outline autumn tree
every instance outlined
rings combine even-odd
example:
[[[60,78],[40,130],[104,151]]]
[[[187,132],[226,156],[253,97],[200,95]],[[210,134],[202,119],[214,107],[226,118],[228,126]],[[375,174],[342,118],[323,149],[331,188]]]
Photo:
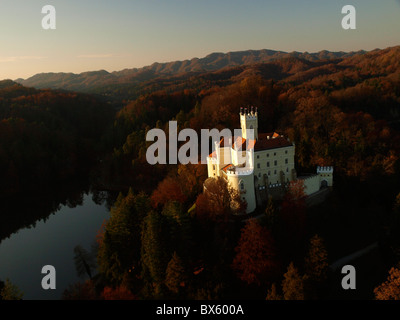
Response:
[[[327,149],[331,133],[335,128],[336,124],[336,117],[339,112],[338,108],[332,105],[327,97],[317,90],[315,90],[307,95],[309,96],[299,99],[298,105],[294,113],[294,120],[293,126],[299,131],[298,136],[302,138],[295,142],[299,142],[299,149],[296,148],[296,153],[298,157],[299,163],[303,168],[310,168],[308,167],[322,164],[318,162],[319,160],[327,157]]]
[[[203,188],[203,184],[207,177],[207,166],[200,164],[192,164],[190,163],[186,165],[179,164],[177,172],[177,178],[188,201],[193,202],[196,198],[198,194],[202,192]]]
[[[23,293],[19,288],[8,279],[6,279],[5,284],[4,282],[2,286],[0,286],[0,300],[22,300],[24,294]],[[1,280],[0,283],[1,285]]]
[[[176,201],[182,203],[182,204],[186,202],[187,198],[185,194],[184,190],[178,180],[172,177],[167,177],[163,180],[162,180],[154,191],[151,197],[151,201],[154,208],[161,207],[165,204],[170,201]]]
[[[281,294],[279,293],[275,283],[274,282],[271,286],[271,287],[267,292],[266,300],[272,301],[283,300],[283,298]]]
[[[202,220],[209,220],[219,222],[226,222],[229,218],[231,214],[236,214],[245,212],[246,204],[241,200],[239,192],[231,187],[228,182],[222,177],[218,177],[216,178],[210,178],[206,180],[204,192],[198,196],[196,203],[196,215]]]
[[[282,288],[284,300],[305,300],[305,292],[304,283],[305,277],[303,277],[299,274],[298,269],[294,265],[292,261],[288,266],[287,271],[284,275],[284,278],[282,282]]]
[[[217,177],[219,178],[206,180],[204,192],[197,197],[194,213],[193,231],[196,240],[194,245],[197,250],[193,251],[191,255],[193,258],[201,260],[209,274],[203,281],[207,281],[213,289],[220,285],[225,289],[230,280],[226,278],[232,271],[231,265],[233,257],[235,254],[232,245],[236,240],[236,236],[234,232],[234,225],[229,221],[239,208],[235,207],[235,203],[238,204],[240,200],[237,193],[229,186],[227,181],[221,177]],[[219,279],[217,284],[214,279]]]
[[[306,198],[304,190],[304,182],[301,180],[291,182],[285,195],[281,205],[280,217],[279,221],[280,225],[279,230],[279,241],[287,258],[291,257],[299,252],[303,243],[306,231],[306,204],[305,200]]]
[[[103,290],[102,294],[102,298],[105,300],[137,300],[138,298],[134,295],[132,293],[129,289],[122,285],[115,288],[109,287],[105,287]]]
[[[329,265],[328,262],[328,253],[325,248],[324,242],[320,236],[316,235],[310,239],[309,250],[305,259],[305,266],[306,272],[310,279],[320,283],[326,280]]]
[[[237,255],[234,258],[232,266],[240,279],[248,284],[254,284],[259,285],[267,283],[273,279],[277,275],[278,265],[277,256],[273,238],[272,237],[270,232],[266,228],[261,226],[257,220],[251,218],[242,229],[240,238],[237,246],[235,250]]]
[[[311,238],[309,244],[308,251],[305,258],[304,265],[306,277],[305,286],[306,291],[309,298],[315,299],[319,298],[323,294],[323,290],[328,278],[328,271],[329,267],[328,260],[328,254],[323,242],[323,239],[317,235]]]
[[[328,266],[329,268],[328,260],[328,256],[327,251],[324,245],[323,239],[317,235],[316,235],[310,239],[309,250],[305,259],[305,269],[306,273],[311,281],[315,282],[316,284],[320,284],[327,280],[328,272]]]
[[[99,298],[96,292],[95,286],[93,281],[92,280],[88,280],[84,282],[79,282],[71,284],[64,290],[62,296],[62,300],[98,300]]]
[[[392,267],[389,272],[389,275],[386,281],[374,289],[375,299],[378,300],[400,300],[400,268],[396,267]]]

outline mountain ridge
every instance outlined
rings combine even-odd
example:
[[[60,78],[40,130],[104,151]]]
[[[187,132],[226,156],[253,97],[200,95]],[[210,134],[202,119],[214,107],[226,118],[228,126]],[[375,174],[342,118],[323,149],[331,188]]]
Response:
[[[159,77],[167,77],[190,73],[196,73],[216,71],[231,67],[257,64],[258,63],[266,63],[285,58],[297,58],[312,61],[317,61],[333,59],[341,59],[367,53],[365,50],[346,52],[333,52],[325,50],[313,53],[292,51],[294,52],[277,51],[266,49],[256,50],[234,51],[225,53],[219,52],[212,53],[202,58],[193,58],[189,60],[181,60],[162,63],[156,62],[150,65],[139,68],[128,68],[118,71],[109,72],[105,70],[89,71],[83,72],[78,74],[61,72],[39,73],[26,79],[19,78],[14,81],[28,87],[56,89],[62,89],[74,91],[89,91],[95,88],[124,83],[138,83],[155,79]]]

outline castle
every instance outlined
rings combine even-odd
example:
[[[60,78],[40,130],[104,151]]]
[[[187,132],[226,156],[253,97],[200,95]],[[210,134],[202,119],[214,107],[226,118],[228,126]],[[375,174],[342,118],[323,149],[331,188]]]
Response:
[[[321,188],[333,186],[333,167],[318,167],[316,174],[301,177],[297,177],[294,158],[295,154],[295,144],[285,137],[275,132],[269,133],[258,133],[258,112],[252,106],[251,110],[241,108],[240,112],[241,136],[236,136],[228,140],[224,138],[215,144],[215,151],[207,157],[208,177],[204,185],[206,190],[208,181],[219,176],[225,178],[231,186],[239,192],[242,199],[247,202],[246,214],[252,212],[270,197],[276,198],[282,192],[282,186],[287,186],[292,181],[303,180],[306,196],[318,192]]]

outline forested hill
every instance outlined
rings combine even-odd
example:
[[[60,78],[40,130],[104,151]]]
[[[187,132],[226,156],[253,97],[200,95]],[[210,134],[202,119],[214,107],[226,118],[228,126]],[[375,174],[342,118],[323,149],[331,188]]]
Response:
[[[26,86],[38,88],[58,88],[76,91],[91,91],[97,88],[113,85],[142,82],[165,77],[195,73],[195,74],[213,71],[217,71],[227,67],[232,67],[265,63],[287,58],[296,58],[311,61],[318,61],[331,59],[344,58],[365,53],[364,51],[352,52],[348,53],[344,52],[330,52],[325,50],[315,53],[288,52],[268,50],[250,50],[246,51],[223,53],[213,53],[203,58],[194,58],[190,60],[178,61],[163,63],[157,63],[141,68],[127,69],[120,71],[110,73],[104,70],[76,74],[72,73],[43,73],[35,75],[27,79],[18,79],[15,81]]]
[[[102,137],[113,121],[114,111],[110,106],[86,94],[73,93],[50,90],[41,90],[24,87],[12,81],[0,81],[0,165],[2,169],[0,173],[0,197],[33,190],[39,191],[43,188],[51,188],[52,184],[64,181],[71,181],[72,177],[86,172],[89,165],[94,162],[102,150]]]
[[[114,153],[102,163],[106,167],[97,174],[109,185],[125,186],[126,190],[132,186],[151,193],[162,174],[154,174],[154,170],[166,168],[148,166],[145,157],[147,145],[145,137],[148,130],[154,127],[168,129],[168,121],[176,119],[180,127],[189,127],[199,132],[206,128],[238,128],[240,107],[252,105],[259,110],[259,128],[261,132],[277,131],[283,133],[296,143],[296,166],[302,172],[313,172],[318,165],[335,165],[335,176],[350,176],[364,179],[372,170],[390,172],[396,171],[400,154],[399,144],[400,106],[400,46],[340,59],[313,61],[296,58],[287,58],[267,63],[227,68],[218,71],[202,73],[192,77],[177,76],[145,82],[136,86],[109,87],[107,93],[128,100],[118,112],[114,125]]]

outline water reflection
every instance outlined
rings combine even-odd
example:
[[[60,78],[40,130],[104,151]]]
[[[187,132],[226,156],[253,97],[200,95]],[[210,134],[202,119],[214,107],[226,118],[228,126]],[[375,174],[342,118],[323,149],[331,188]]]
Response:
[[[4,281],[7,277],[24,292],[24,299],[59,299],[66,287],[70,284],[80,280],[77,275],[74,263],[74,248],[79,245],[86,249],[90,249],[96,235],[104,220],[109,218],[109,205],[112,201],[109,194],[87,188],[63,192],[53,192],[41,197],[33,196],[1,204],[0,217],[0,236],[2,240],[0,244],[0,279]],[[42,267],[49,264],[54,266],[57,272],[56,279],[57,283],[56,290],[45,291],[41,287],[41,281],[44,276],[41,272]]]

